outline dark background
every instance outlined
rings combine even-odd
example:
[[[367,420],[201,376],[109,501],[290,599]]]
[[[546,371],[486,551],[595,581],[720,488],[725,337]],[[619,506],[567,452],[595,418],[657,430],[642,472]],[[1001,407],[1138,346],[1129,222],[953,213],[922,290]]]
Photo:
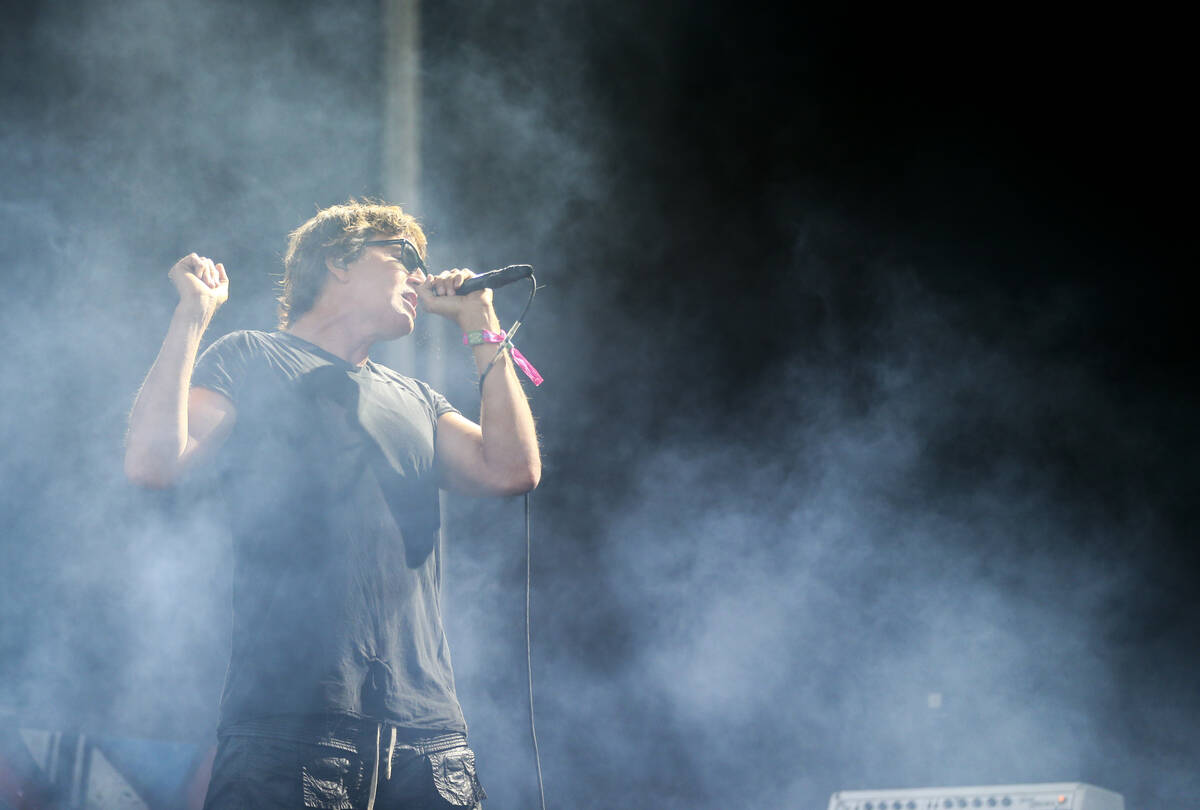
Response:
[[[1146,11],[1111,17],[1000,11],[777,11],[746,3],[524,3],[430,2],[422,9],[422,218],[436,267],[533,263],[543,285],[519,343],[548,381],[531,395],[543,438],[546,475],[533,500],[533,660],[547,801],[554,807],[822,807],[835,789],[1084,780],[1124,793],[1129,808],[1178,806],[1196,796],[1197,721],[1196,378],[1193,326],[1195,131],[1188,128],[1184,25]],[[1,710],[23,726],[211,742],[227,642],[227,537],[203,485],[161,495],[134,492],[119,472],[125,415],[174,306],[165,270],[191,249],[226,262],[234,292],[209,333],[273,326],[272,283],[288,232],[319,208],[351,196],[380,195],[383,32],[374,2],[37,2],[5,9],[0,127],[0,265],[4,268],[3,374]],[[525,711],[521,501],[450,501],[447,612],[461,696],[494,807],[528,806],[536,796]],[[447,393],[469,415],[476,408],[469,360],[450,345],[435,357],[427,326],[417,337],[421,365],[448,364]],[[522,292],[500,293],[501,318],[515,318]]]

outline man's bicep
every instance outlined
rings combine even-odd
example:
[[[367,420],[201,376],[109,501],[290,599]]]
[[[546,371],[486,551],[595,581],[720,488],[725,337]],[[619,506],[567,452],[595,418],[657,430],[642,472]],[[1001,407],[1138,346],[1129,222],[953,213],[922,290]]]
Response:
[[[208,457],[223,445],[228,438],[236,421],[236,407],[228,397],[211,389],[200,387],[192,387],[189,392],[188,407],[188,434],[186,446],[180,460],[181,469],[185,470]]]
[[[482,462],[482,432],[480,426],[452,410],[439,416],[436,445],[436,456],[441,488],[476,495],[489,493]]]

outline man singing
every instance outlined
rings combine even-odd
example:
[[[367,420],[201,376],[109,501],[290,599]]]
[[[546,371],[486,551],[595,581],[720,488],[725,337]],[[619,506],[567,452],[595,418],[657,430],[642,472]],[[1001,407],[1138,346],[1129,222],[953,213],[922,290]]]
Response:
[[[218,749],[205,809],[230,810],[478,807],[484,797],[467,741],[440,612],[441,553],[438,487],[475,494],[516,495],[538,486],[540,458],[532,415],[508,353],[485,341],[500,330],[489,289],[458,297],[454,292],[473,273],[457,269],[430,276],[424,268],[425,236],[414,218],[394,206],[351,202],[325,209],[292,233],[284,262],[279,332],[240,331],[223,336],[196,359],[201,337],[230,288],[224,265],[191,253],[168,272],[180,296],[165,339],[132,409],[124,463],[130,480],[150,488],[171,486],[205,458],[217,461],[232,526],[234,549],[232,653],[221,702]],[[432,388],[369,360],[373,344],[410,335],[419,309],[451,319],[467,334],[482,378],[480,425],[465,418]]]

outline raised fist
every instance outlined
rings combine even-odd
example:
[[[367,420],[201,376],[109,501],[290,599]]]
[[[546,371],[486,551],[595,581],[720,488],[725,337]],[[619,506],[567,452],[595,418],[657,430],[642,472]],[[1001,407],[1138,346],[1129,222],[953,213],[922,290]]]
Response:
[[[214,263],[211,259],[192,253],[178,260],[169,272],[168,276],[178,291],[181,305],[196,307],[198,313],[210,316],[228,299],[229,283],[225,269],[221,263]]]

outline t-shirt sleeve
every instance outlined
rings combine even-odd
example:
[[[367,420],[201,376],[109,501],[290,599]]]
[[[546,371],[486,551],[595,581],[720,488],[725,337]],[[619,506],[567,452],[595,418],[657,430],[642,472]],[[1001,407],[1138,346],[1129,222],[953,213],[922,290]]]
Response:
[[[458,409],[454,407],[444,395],[426,386],[426,393],[434,413],[435,421],[443,415],[447,413],[461,413]]]
[[[235,332],[223,336],[208,347],[197,361],[192,377],[191,385],[212,390],[223,395],[235,404],[238,400],[245,379],[251,350],[249,337],[246,332]]]
[[[433,427],[436,434],[438,420],[443,415],[449,413],[462,414],[459,410],[451,404],[446,397],[421,380],[401,375],[393,370],[381,367],[384,373],[411,393],[420,403],[430,418]]]

